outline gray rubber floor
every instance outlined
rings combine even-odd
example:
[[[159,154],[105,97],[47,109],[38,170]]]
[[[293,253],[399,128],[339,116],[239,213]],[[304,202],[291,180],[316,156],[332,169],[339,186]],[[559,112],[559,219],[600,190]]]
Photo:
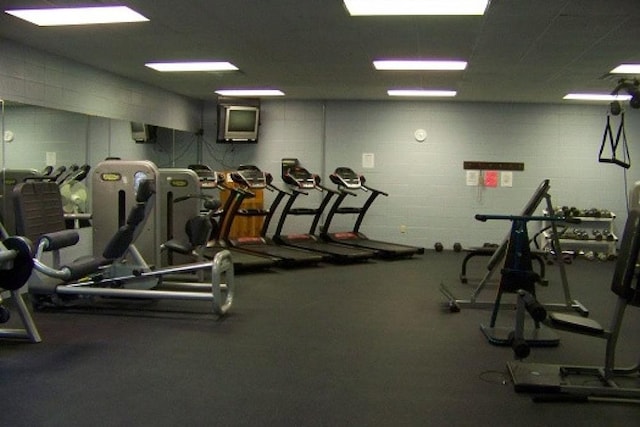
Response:
[[[7,426],[213,426],[485,426],[637,426],[640,406],[615,403],[533,403],[530,396],[514,392],[505,364],[514,357],[510,348],[489,345],[478,326],[489,321],[490,311],[465,309],[458,313],[449,313],[438,285],[445,282],[458,297],[468,297],[484,270],[486,259],[474,259],[470,264],[470,284],[461,284],[458,279],[463,253],[427,251],[425,255],[393,262],[378,261],[348,266],[327,265],[290,271],[279,270],[236,276],[237,292],[232,313],[222,320],[212,315],[206,302],[109,302],[108,308],[37,312],[33,314],[44,340],[41,344],[0,341],[0,388],[3,394],[0,424]],[[590,309],[591,316],[607,326],[615,299],[609,288],[614,263],[577,260],[567,267],[573,296]],[[534,348],[528,361],[600,364],[604,356],[604,340],[561,332],[561,344],[554,348]],[[640,353],[640,315],[637,309],[629,308],[618,354],[621,365],[635,363]],[[539,299],[548,302],[562,300],[557,266],[547,266],[551,286],[538,290]],[[505,310],[498,315],[499,325],[513,325],[513,312]],[[496,287],[492,284],[480,297],[492,301]]]

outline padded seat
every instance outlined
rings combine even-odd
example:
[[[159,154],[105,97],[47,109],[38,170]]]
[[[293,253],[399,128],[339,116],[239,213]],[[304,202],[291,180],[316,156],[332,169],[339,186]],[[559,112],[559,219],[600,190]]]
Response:
[[[551,320],[552,324],[555,329],[565,330],[580,333],[592,335],[600,335],[604,334],[605,330],[598,322],[590,318],[563,313],[555,312],[549,314],[549,319]]]
[[[185,255],[189,255],[198,247],[206,245],[211,235],[213,229],[213,225],[209,217],[205,216],[196,216],[188,220],[185,226],[185,232],[188,238],[188,241],[174,238],[164,243],[164,247],[169,250]]]

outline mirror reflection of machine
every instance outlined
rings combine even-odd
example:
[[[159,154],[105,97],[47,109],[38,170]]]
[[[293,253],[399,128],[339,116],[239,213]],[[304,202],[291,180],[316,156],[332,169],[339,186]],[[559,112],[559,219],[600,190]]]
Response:
[[[92,215],[89,213],[88,200],[88,191],[86,185],[80,181],[76,180],[71,180],[64,183],[59,187],[63,202],[63,209],[66,221],[70,224],[67,225],[68,228],[79,228],[82,226],[88,226]]]
[[[11,195],[14,187],[19,183],[23,182],[28,179],[37,177],[40,175],[38,171],[34,169],[5,169],[0,172],[0,178],[2,181],[2,185],[0,197],[0,219],[9,235],[14,235],[16,231],[14,207],[11,199]]]

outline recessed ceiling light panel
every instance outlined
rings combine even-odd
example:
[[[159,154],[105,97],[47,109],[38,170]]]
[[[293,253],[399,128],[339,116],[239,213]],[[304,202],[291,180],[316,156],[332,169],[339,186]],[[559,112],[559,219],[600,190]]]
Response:
[[[155,63],[146,63],[145,66],[163,72],[193,72],[216,71],[235,71],[239,68],[228,62],[157,62]]]
[[[222,96],[252,97],[271,96],[285,96],[284,92],[276,89],[224,89],[222,90],[216,90],[215,93]]]
[[[569,93],[562,98],[566,100],[591,101],[595,101],[608,102],[617,100],[620,101],[626,101],[631,99],[630,95],[599,94],[596,93]]]
[[[483,15],[486,11],[489,0],[344,0],[344,3],[351,16],[398,15],[407,16],[412,15]]]
[[[621,74],[640,74],[640,64],[620,64],[619,66],[610,71],[610,73]]]
[[[415,70],[422,71],[454,71],[466,69],[467,62],[463,61],[443,60],[377,60],[372,62],[377,70],[390,70],[411,71]]]
[[[58,26],[77,25],[100,24],[134,22],[143,22],[149,20],[137,12],[125,6],[107,6],[105,7],[76,7],[56,8],[34,9],[27,9],[5,10],[6,13],[27,21],[39,26]]]
[[[413,97],[454,97],[457,95],[457,91],[447,90],[434,90],[412,89],[398,89],[394,90],[388,90],[388,96]]]

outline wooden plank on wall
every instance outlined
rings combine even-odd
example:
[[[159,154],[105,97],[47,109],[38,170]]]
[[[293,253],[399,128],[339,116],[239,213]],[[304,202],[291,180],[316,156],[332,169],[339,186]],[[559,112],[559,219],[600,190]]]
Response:
[[[524,163],[520,162],[495,162],[473,161],[463,161],[463,170],[493,170],[516,171],[524,171]]]

